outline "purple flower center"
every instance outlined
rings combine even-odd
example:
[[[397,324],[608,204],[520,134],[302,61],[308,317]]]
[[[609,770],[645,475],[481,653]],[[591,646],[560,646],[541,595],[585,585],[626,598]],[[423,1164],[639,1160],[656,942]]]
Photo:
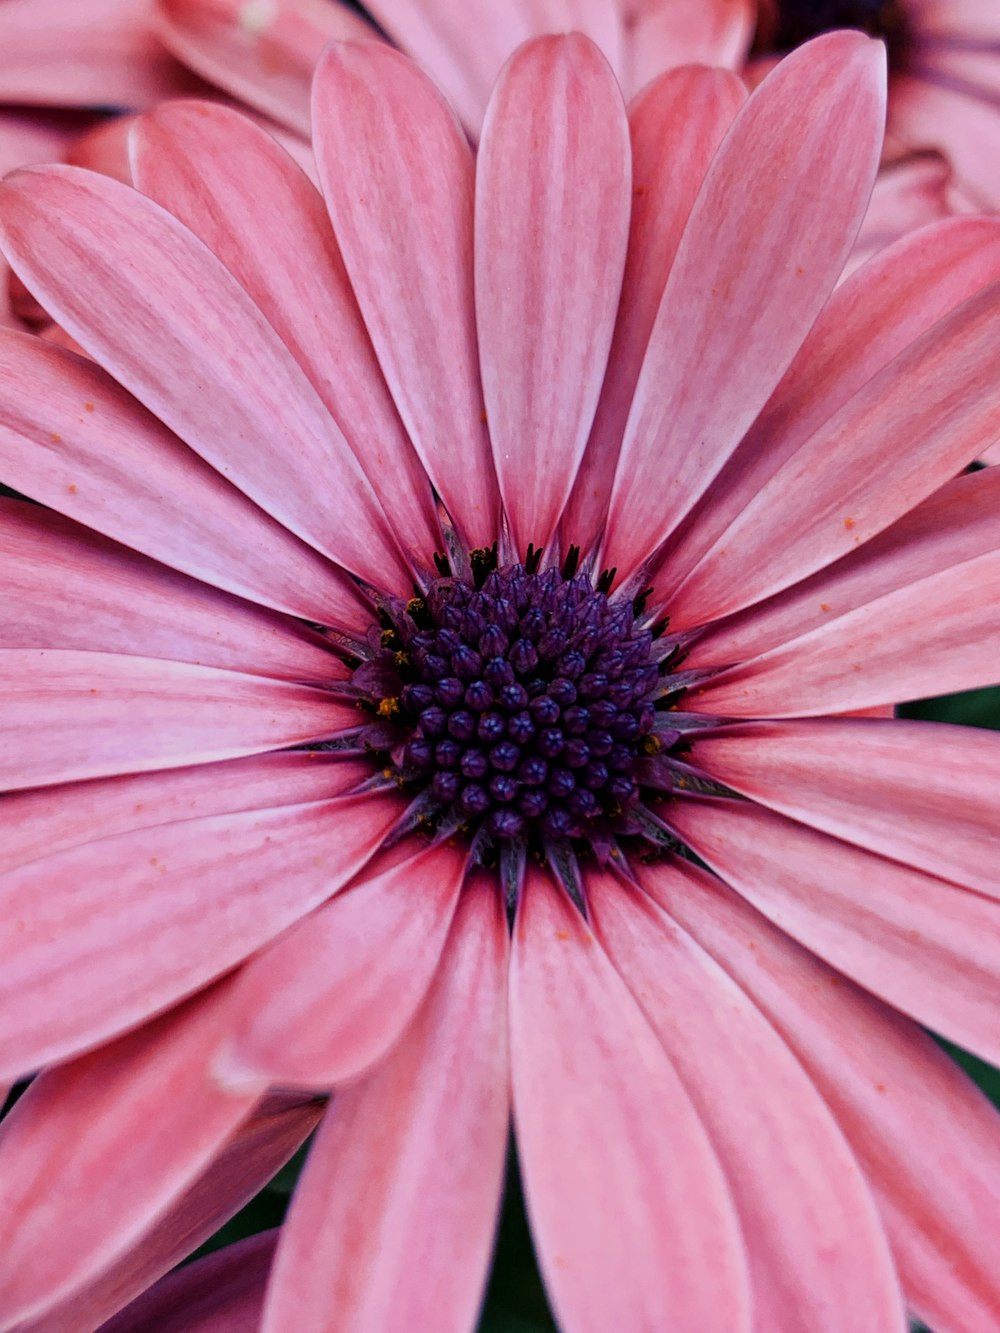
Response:
[[[886,42],[891,70],[898,70],[908,42],[908,24],[904,0],[778,0],[770,20],[764,19],[760,23],[755,50],[759,53],[785,53],[821,33],[840,28],[850,28],[863,31]]]
[[[639,798],[638,770],[642,757],[656,751],[654,701],[661,687],[661,668],[651,655],[655,635],[637,623],[637,609],[630,601],[608,597],[605,578],[594,587],[588,575],[573,573],[573,563],[537,572],[532,562],[490,570],[487,553],[476,552],[471,578],[443,577],[434,580],[424,596],[385,610],[378,657],[363,669],[362,684],[378,682],[377,714],[393,733],[382,745],[403,784],[419,784],[441,824],[497,839],[544,845],[563,840],[605,841],[621,829]]]

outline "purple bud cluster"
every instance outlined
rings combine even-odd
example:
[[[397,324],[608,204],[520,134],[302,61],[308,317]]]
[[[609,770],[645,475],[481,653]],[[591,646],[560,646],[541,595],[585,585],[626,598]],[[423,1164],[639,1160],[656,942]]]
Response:
[[[637,628],[630,603],[610,600],[583,575],[566,578],[555,568],[536,574],[517,564],[488,574],[479,588],[457,579],[439,579],[421,605],[421,616],[395,626],[409,665],[409,680],[400,688],[398,721],[406,732],[400,767],[404,778],[424,783],[440,808],[459,821],[503,840],[537,836],[544,840],[589,838],[612,827],[638,799],[637,764],[644,739],[652,730],[659,671],[650,658],[652,634]]]

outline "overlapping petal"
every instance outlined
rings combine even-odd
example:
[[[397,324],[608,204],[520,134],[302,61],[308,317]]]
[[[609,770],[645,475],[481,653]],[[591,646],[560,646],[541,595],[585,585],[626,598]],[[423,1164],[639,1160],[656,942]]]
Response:
[[[366,1079],[337,1093],[318,1136],[282,1232],[261,1333],[321,1333],[334,1323],[344,1333],[404,1327],[464,1333],[473,1323],[484,1285],[501,1185],[509,1112],[505,993],[508,940],[502,909],[489,883],[479,880],[463,895],[435,982],[412,1025],[394,1049]]]

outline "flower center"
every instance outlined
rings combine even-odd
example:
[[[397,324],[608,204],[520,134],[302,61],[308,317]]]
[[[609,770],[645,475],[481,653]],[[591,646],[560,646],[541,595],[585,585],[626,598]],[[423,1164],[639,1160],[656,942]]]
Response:
[[[653,733],[662,667],[655,659],[653,630],[641,626],[641,604],[607,596],[611,580],[576,573],[573,555],[562,568],[538,569],[538,555],[499,570],[492,552],[473,552],[471,576],[434,579],[424,596],[382,609],[383,629],[376,657],[354,672],[358,691],[378,715],[382,729],[377,745],[402,785],[416,785],[426,794],[428,815],[441,827],[463,829],[474,837],[548,847],[554,842],[581,840],[594,846],[628,830],[628,815],[639,799],[641,762],[661,749]]]
[[[888,51],[890,69],[897,70],[907,44],[908,26],[904,0],[779,0],[771,6],[770,15],[761,18],[754,50],[759,54],[783,53],[824,32],[840,28],[857,29],[884,40]]]

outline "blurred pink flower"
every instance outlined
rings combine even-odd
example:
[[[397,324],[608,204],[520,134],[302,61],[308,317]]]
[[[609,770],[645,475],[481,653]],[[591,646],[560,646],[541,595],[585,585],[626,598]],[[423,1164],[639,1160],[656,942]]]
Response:
[[[958,473],[1000,434],[1000,404],[989,386],[1000,347],[1000,221],[952,218],[888,248],[838,287],[878,166],[885,95],[881,48],[844,32],[799,49],[749,98],[734,74],[693,68],[660,76],[626,113],[610,67],[583,37],[531,42],[508,63],[492,96],[477,156],[440,92],[386,44],[333,46],[314,82],[314,142],[325,201],[268,135],[226,108],[186,101],[140,117],[130,133],[135,189],[71,166],[18,172],[0,187],[0,241],[22,281],[93,360],[12,331],[0,335],[0,476],[41,504],[0,504],[4,576],[0,780],[0,1079],[43,1070],[0,1129],[0,1319],[24,1333],[89,1331],[154,1281],[263,1184],[326,1110],[261,1293],[269,1240],[174,1280],[226,1292],[229,1265],[245,1283],[232,1328],[262,1299],[264,1330],[471,1329],[489,1264],[511,1109],[538,1256],[561,1328],[746,1333],[752,1328],[899,1333],[905,1305],[943,1327],[988,1328],[1000,1312],[1000,1284],[989,1241],[1000,1220],[998,1116],[918,1025],[999,1061],[1000,915],[996,874],[999,738],[954,727],[843,715],[997,678],[1000,472]]]
[[[887,147],[895,154],[932,149],[940,151],[952,164],[967,207],[997,212],[1000,204],[1000,6],[991,0],[760,0],[756,51],[784,53],[802,41],[834,27],[855,27],[886,40],[889,60],[889,85]]]

